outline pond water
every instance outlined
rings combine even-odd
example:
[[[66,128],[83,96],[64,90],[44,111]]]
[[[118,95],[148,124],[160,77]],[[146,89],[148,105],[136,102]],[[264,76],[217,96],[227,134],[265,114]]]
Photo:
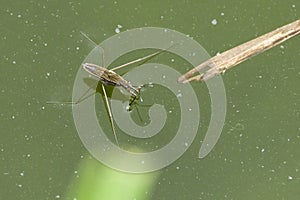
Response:
[[[215,138],[216,145],[200,160],[199,151],[209,127],[219,127],[218,121],[211,124],[212,106],[210,83],[196,83],[181,85],[176,82],[177,73],[181,74],[193,68],[194,63],[178,54],[197,58],[201,61],[288,23],[298,20],[300,4],[295,0],[249,1],[170,1],[131,1],[12,1],[1,4],[1,69],[1,94],[0,185],[0,199],[165,199],[298,199],[300,195],[300,145],[300,62],[299,58],[300,35],[227,71],[220,79],[225,95],[226,114],[219,138]],[[185,43],[184,51],[175,45],[170,50],[146,62],[141,66],[134,65],[117,71],[137,86],[145,79],[167,84],[167,86],[154,83],[142,88],[141,97],[131,112],[125,110],[131,96],[125,91],[107,87],[108,96],[112,98],[113,112],[120,147],[127,152],[132,152],[129,157],[116,151],[110,151],[116,145],[99,83],[96,87],[96,97],[82,103],[92,102],[92,111],[80,112],[81,118],[77,118],[78,107],[70,105],[47,104],[47,101],[74,101],[74,84],[77,80],[86,88],[91,86],[92,79],[77,79],[79,72],[89,78],[80,68],[97,44],[104,44],[105,65],[113,67],[155,52],[158,45],[168,48],[166,40],[143,38],[154,46],[150,49],[138,50],[123,54],[117,44],[111,46],[104,42],[113,37],[117,38],[128,30],[151,27],[175,31],[200,44],[203,51],[199,57],[190,44]],[[127,134],[122,123],[124,118],[144,128],[151,127],[159,133],[145,132],[137,138]],[[168,145],[175,137],[181,121],[184,121],[181,139],[163,155],[159,150]],[[123,39],[119,46],[132,49],[140,46],[140,37],[130,42]],[[159,152],[155,159],[151,156],[137,161],[132,155],[143,153]],[[99,137],[97,127],[89,124],[94,119],[106,134]],[[143,66],[154,67],[151,71],[134,71]],[[149,66],[154,62],[161,63],[170,67],[165,69],[162,65]],[[101,65],[101,53],[93,58]],[[77,131],[84,126],[88,127],[89,132]],[[156,125],[165,120],[162,130]],[[225,109],[215,107],[218,115]],[[128,70],[132,70],[133,76],[126,75]],[[186,123],[183,114],[189,117]],[[154,135],[146,139],[148,133]]]

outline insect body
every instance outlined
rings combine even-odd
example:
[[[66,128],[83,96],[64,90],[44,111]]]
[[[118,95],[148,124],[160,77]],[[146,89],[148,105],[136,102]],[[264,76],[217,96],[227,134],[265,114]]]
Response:
[[[112,129],[115,139],[115,140],[118,145],[118,141],[115,129],[114,122],[112,114],[107,95],[104,85],[109,85],[122,87],[131,94],[133,98],[131,99],[129,103],[129,107],[131,107],[133,102],[139,97],[140,89],[144,86],[142,85],[140,86],[136,88],[137,87],[132,86],[130,82],[124,79],[121,75],[117,74],[114,70],[120,69],[132,64],[148,60],[157,55],[167,50],[160,50],[156,52],[146,56],[142,57],[111,69],[108,69],[104,67],[95,64],[89,63],[83,63],[82,66],[83,69],[90,74],[98,78],[102,83],[101,85],[105,100],[106,107],[108,112],[111,124]],[[80,102],[82,98],[78,100],[73,104],[76,104]],[[102,61],[104,64],[104,57],[102,57]]]
[[[134,101],[139,98],[140,89],[144,86],[143,85],[138,87],[137,88],[132,86],[130,82],[126,80],[121,76],[115,72],[115,70],[123,68],[132,64],[134,64],[143,61],[143,62],[149,60],[155,56],[159,55],[161,53],[166,51],[168,49],[163,49],[148,55],[126,63],[111,69],[108,69],[104,67],[104,55],[102,54],[102,66],[97,65],[96,64],[88,63],[84,63],[82,64],[82,68],[90,74],[98,78],[102,83],[101,85],[107,110],[111,124],[112,129],[115,139],[115,140],[118,145],[118,141],[115,129],[114,122],[112,114],[107,95],[104,85],[109,85],[122,87],[131,94],[133,98],[132,98],[129,103],[130,107]],[[88,92],[91,88],[83,94],[76,102],[65,102],[49,101],[46,103],[55,104],[60,103],[73,104],[77,104],[81,102],[81,101],[85,99],[83,98]],[[96,45],[90,38],[89,39],[85,33],[81,32],[87,39],[100,48],[102,47]]]
[[[139,93],[139,89],[136,88],[131,85],[129,81],[126,80],[121,76],[113,71],[103,67],[99,66],[95,64],[87,63],[83,63],[85,64],[82,64],[83,69],[89,73],[90,74],[98,78],[103,84],[107,85],[118,86],[122,87],[132,95],[135,97],[137,97]]]
[[[104,85],[109,85],[122,87],[132,95],[133,97],[129,104],[130,107],[134,101],[138,98],[140,88],[143,86],[136,88],[131,85],[129,81],[126,80],[121,76],[112,70],[116,69],[120,69],[122,67],[129,65],[128,63],[125,64],[120,67],[120,66],[116,67],[112,69],[108,69],[95,64],[89,63],[85,63],[83,64],[82,65],[83,69],[89,73],[90,74],[98,78],[102,83],[101,87],[104,95],[106,106],[109,116],[113,133],[115,138],[116,143],[118,144],[118,141],[115,129],[114,122],[110,106],[108,100],[107,94]]]

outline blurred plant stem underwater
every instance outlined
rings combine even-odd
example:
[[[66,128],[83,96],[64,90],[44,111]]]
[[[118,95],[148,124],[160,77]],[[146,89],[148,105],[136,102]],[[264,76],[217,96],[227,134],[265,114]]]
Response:
[[[71,182],[67,193],[64,199],[89,200],[98,200],[102,199],[109,200],[131,200],[135,199],[144,200],[150,199],[151,191],[157,180],[159,176],[159,172],[148,173],[140,174],[133,174],[117,171],[106,166],[102,164],[98,161],[91,157],[86,157],[88,158],[83,159],[79,164],[77,175]]]

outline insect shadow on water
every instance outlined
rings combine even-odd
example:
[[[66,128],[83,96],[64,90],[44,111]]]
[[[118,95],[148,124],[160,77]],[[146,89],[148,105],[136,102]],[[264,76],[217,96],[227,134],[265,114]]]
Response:
[[[101,83],[101,90],[98,91],[103,94],[103,96],[108,114],[111,126],[114,136],[116,142],[119,146],[119,144],[116,132],[112,113],[108,99],[108,94],[104,85],[108,86],[121,87],[125,89],[131,96],[129,103],[128,111],[132,110],[132,106],[134,106],[137,104],[135,103],[140,97],[140,92],[141,88],[148,84],[141,85],[137,87],[133,86],[129,81],[125,80],[122,76],[115,72],[116,70],[121,69],[128,66],[133,64],[140,63],[138,66],[143,64],[149,60],[163,52],[167,51],[171,46],[169,48],[160,50],[156,52],[143,57],[139,58],[118,66],[114,67],[111,69],[107,69],[104,65],[104,49],[98,45],[88,37],[85,33],[81,32],[81,34],[94,44],[94,45],[102,50],[102,62],[101,66],[91,63],[86,62],[82,64],[82,68],[91,75],[97,78]],[[83,93],[77,101],[73,102],[68,102],[48,101],[47,104],[71,104],[76,105],[93,95],[97,92],[97,87],[98,82],[91,84],[91,80],[85,78],[84,82],[90,87],[87,91]],[[96,92],[88,95],[88,94],[91,89],[96,90]]]

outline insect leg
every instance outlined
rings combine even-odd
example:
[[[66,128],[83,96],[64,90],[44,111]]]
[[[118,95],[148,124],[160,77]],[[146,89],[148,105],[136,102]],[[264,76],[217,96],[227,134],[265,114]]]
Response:
[[[105,88],[103,84],[101,84],[105,99],[105,101],[106,105],[110,120],[111,124],[111,125],[115,139],[117,144],[119,145],[117,137],[115,130],[115,128],[112,114],[108,100],[107,94]]]
[[[119,69],[120,69],[129,65],[145,60],[150,59],[155,56],[160,54],[161,53],[166,51],[172,47],[173,45],[169,47],[170,48],[160,50],[154,53],[148,55],[141,58],[139,58],[135,60],[129,62],[113,68],[111,70],[113,71]]]
[[[48,101],[45,103],[50,104],[70,104],[75,105],[83,101],[91,96],[97,92],[95,92],[89,95],[85,95],[97,84],[99,83],[97,82],[93,85],[91,86],[93,87],[89,87],[89,89],[82,94],[78,100],[74,102],[70,101],[68,102],[52,101]]]

